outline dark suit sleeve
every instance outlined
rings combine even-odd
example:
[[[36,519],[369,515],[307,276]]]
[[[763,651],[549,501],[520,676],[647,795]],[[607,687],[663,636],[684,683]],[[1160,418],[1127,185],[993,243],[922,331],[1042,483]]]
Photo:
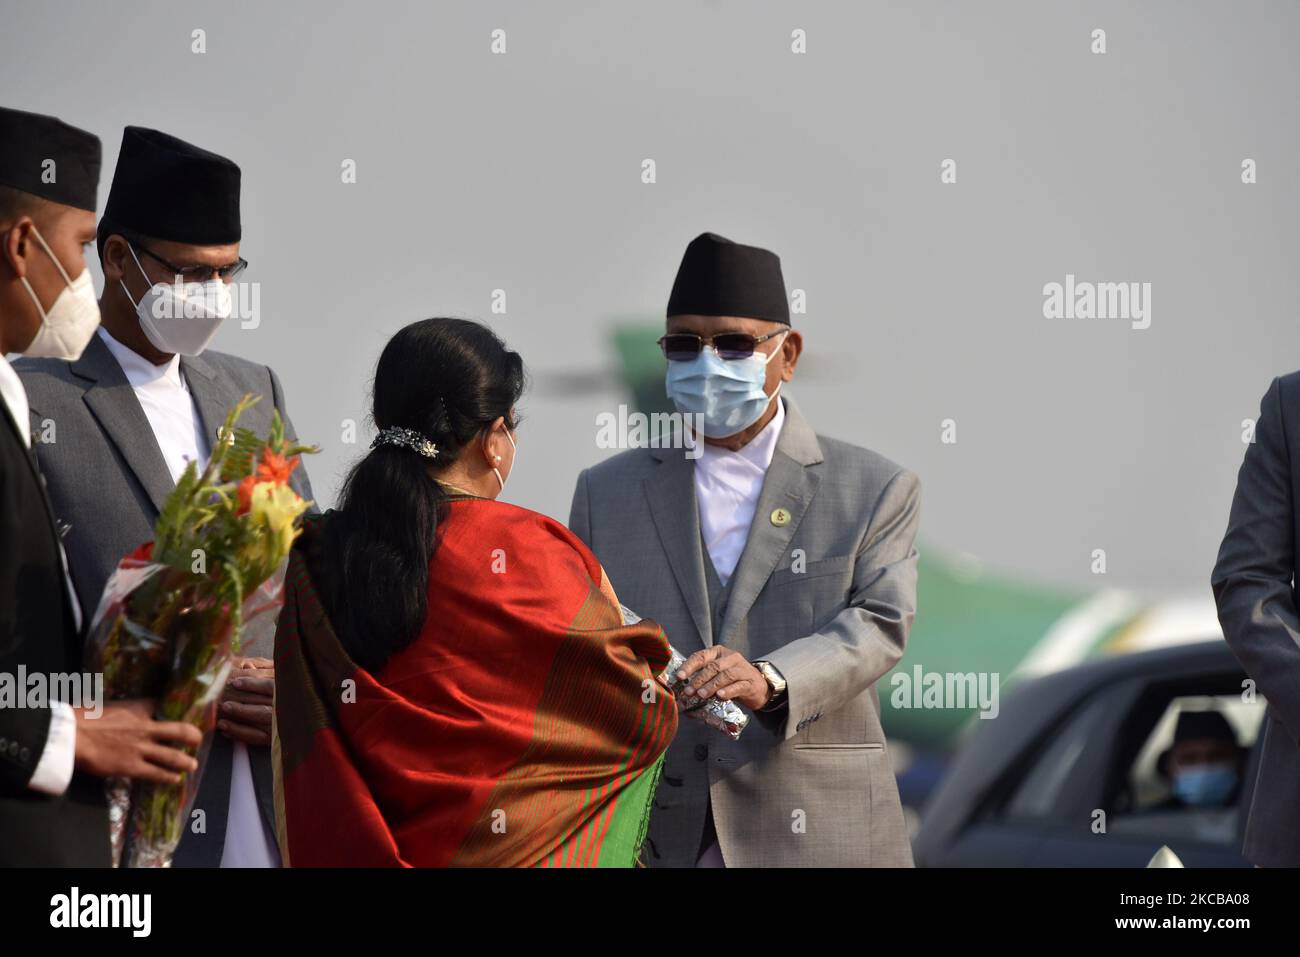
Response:
[[[266,367],[271,382],[272,394],[275,407],[279,412],[284,424],[286,437],[298,442],[297,433],[288,415],[284,399],[284,392],[279,380],[273,369]],[[314,514],[320,512],[315,500],[306,468],[305,457],[292,475],[291,483],[300,496],[314,502],[308,512]]]
[[[1263,399],[1253,442],[1247,448],[1239,474],[1228,525],[1212,576],[1212,586],[1224,635],[1233,652],[1295,742],[1300,741],[1300,624],[1297,618],[1292,580],[1295,566],[1294,507],[1292,496],[1292,467],[1283,410],[1284,388],[1281,380],[1275,379]]]
[[[30,781],[40,761],[48,738],[52,711],[47,707],[37,708],[0,708],[0,793],[15,794],[28,790]]]
[[[583,470],[578,476],[572,501],[568,525],[569,529],[583,541],[591,549],[591,527],[587,480],[588,470]]]
[[[21,516],[11,475],[23,464],[0,449],[0,542],[5,544],[0,549],[0,670],[16,682],[17,667],[24,657],[18,619],[18,599],[22,585],[20,581],[22,557],[12,543],[19,542]],[[25,790],[44,750],[51,720],[49,707],[33,708],[0,706],[0,793],[14,794]],[[7,423],[0,420],[0,428],[7,428]],[[25,689],[15,688],[18,695]],[[0,416],[7,414],[0,408]]]

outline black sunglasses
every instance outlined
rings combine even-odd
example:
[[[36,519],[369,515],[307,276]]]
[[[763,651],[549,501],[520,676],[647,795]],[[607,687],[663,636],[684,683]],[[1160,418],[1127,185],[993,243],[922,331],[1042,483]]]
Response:
[[[753,355],[758,344],[774,337],[788,333],[790,329],[784,329],[757,337],[747,333],[724,333],[708,338],[688,333],[667,334],[659,339],[658,344],[669,361],[689,361],[698,356],[705,344],[710,344],[721,358],[731,360],[747,358]]]
[[[141,253],[152,258],[172,271],[182,284],[204,283],[218,277],[223,281],[231,281],[247,268],[248,262],[241,257],[236,262],[218,267],[200,264],[183,267],[177,266],[156,253],[142,246],[135,246]]]

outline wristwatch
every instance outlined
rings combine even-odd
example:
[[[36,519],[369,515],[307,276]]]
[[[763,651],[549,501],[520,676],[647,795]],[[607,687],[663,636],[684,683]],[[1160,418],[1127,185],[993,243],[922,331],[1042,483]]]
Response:
[[[761,673],[771,689],[771,695],[767,704],[758,710],[766,711],[774,710],[784,704],[787,691],[787,681],[776,668],[769,662],[765,660],[757,660],[750,663]]]

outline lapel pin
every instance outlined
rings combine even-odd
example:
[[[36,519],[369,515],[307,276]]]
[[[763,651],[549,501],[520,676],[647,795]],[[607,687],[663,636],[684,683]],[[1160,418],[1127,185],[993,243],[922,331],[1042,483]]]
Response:
[[[771,512],[770,517],[771,524],[778,527],[782,527],[790,523],[791,517],[790,512],[784,508],[777,508]]]

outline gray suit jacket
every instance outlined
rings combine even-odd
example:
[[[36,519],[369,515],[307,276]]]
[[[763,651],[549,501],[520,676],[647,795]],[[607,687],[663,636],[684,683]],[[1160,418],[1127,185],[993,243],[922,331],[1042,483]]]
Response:
[[[916,476],[873,452],[816,435],[787,397],[786,418],[724,610],[709,608],[692,461],[680,450],[634,448],[581,473],[577,483],[569,524],[601,561],[622,604],[662,625],[670,641],[684,656],[715,643],[773,663],[788,680],[788,706],[756,715],[737,742],[696,721],[683,719],[667,755],[650,825],[646,857],[651,866],[694,866],[710,801],[721,851],[728,866],[911,866],[908,835],[882,729],[875,682],[900,660],[915,610],[919,483]],[[791,513],[789,523],[777,526],[770,517],[779,506]]]
[[[57,521],[69,526],[63,539],[72,578],[86,623],[91,622],[105,583],[122,557],[153,538],[153,526],[162,503],[174,486],[160,448],[129,381],[103,341],[96,334],[79,360],[21,359],[14,363],[29,396],[35,450]],[[258,393],[264,398],[245,413],[240,423],[262,433],[269,429],[273,408],[279,409],[292,436],[279,381],[270,368],[222,353],[207,352],[197,357],[182,357],[181,368],[199,411],[210,446],[229,409],[246,392]],[[195,807],[206,809],[207,833],[199,836],[187,831],[175,864],[218,865],[224,843],[233,749],[227,737],[215,734]],[[274,825],[269,748],[253,748],[250,755],[257,795],[267,821]],[[301,495],[311,499],[310,485],[301,466],[292,482]],[[270,656],[271,645],[246,644],[244,654]],[[52,441],[41,441],[48,424],[52,424]]]
[[[1300,866],[1300,628],[1295,589],[1300,560],[1296,546],[1300,516],[1295,504],[1300,497],[1300,375],[1300,371],[1274,380],[1263,399],[1254,442],[1247,447],[1239,475],[1226,532],[1211,579],[1224,636],[1235,655],[1268,703],[1264,735],[1242,852],[1252,863],[1264,866]]]

